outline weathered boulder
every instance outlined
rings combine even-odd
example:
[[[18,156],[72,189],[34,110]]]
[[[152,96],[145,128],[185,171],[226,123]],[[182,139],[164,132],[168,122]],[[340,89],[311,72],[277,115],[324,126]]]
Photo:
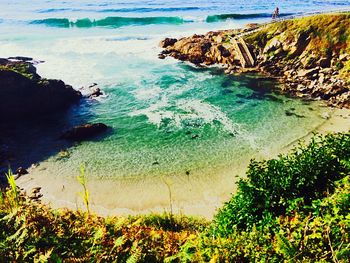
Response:
[[[45,115],[63,110],[79,100],[82,96],[80,92],[74,90],[71,86],[67,85],[61,80],[43,79],[37,74],[34,66],[30,63],[19,61],[20,62],[9,61],[5,59],[0,61],[0,118],[3,120],[15,120],[24,118],[31,116]]]
[[[166,48],[159,55],[159,59],[164,59],[167,55],[183,61],[188,61],[194,64],[199,65],[212,65],[216,63],[222,64],[226,64],[232,66],[240,62],[234,59],[234,53],[231,47],[227,47],[228,35],[233,33],[231,31],[220,31],[216,32],[209,32],[205,35],[194,35],[189,37],[185,37],[177,40],[166,39],[161,42],[160,46]]]
[[[88,123],[86,124],[77,126],[63,133],[60,138],[75,141],[80,141],[88,139],[104,132],[108,129],[108,126],[102,123],[96,123],[92,124]]]

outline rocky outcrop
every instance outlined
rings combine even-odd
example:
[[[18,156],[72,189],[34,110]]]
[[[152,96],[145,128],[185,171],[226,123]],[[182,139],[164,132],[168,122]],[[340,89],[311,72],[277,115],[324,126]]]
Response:
[[[57,112],[65,109],[74,103],[78,102],[82,96],[80,92],[74,90],[71,86],[67,85],[61,80],[46,79],[42,78],[37,74],[36,69],[33,64],[27,61],[29,58],[16,57],[15,61],[4,59],[0,59],[0,116],[1,120],[16,120],[28,117],[29,116],[41,116]],[[18,58],[22,58],[22,60],[18,60]]]
[[[247,38],[254,45],[256,55],[258,59],[258,69],[266,74],[278,78],[283,84],[281,89],[285,92],[298,97],[325,100],[328,105],[343,108],[350,108],[350,88],[349,81],[341,75],[341,69],[346,63],[350,63],[350,56],[347,52],[346,46],[342,49],[338,49],[336,45],[325,52],[319,50],[315,42],[315,33],[309,29],[298,33],[291,36],[284,31],[278,30],[271,34],[263,31]],[[264,42],[256,40],[262,37],[266,38]]]
[[[345,15],[326,17],[321,21],[330,21],[324,25],[319,25],[319,17],[302,19],[300,24],[309,26],[304,29],[299,26],[299,20],[287,21],[271,25],[252,34],[242,34],[246,29],[231,31],[210,32],[205,35],[195,35],[174,41],[165,41],[160,45],[165,48],[160,55],[164,58],[170,56],[183,61],[188,61],[201,66],[219,64],[226,67],[225,73],[235,74],[248,71],[261,72],[268,76],[276,79],[284,84],[280,86],[284,92],[300,97],[324,100],[331,106],[350,108],[350,44],[341,40],[348,35],[332,28],[326,28],[334,25],[338,28],[350,18]],[[257,60],[253,69],[243,69],[237,55],[234,44],[229,40],[236,36],[242,36],[248,44],[248,48]],[[329,38],[332,31],[333,39],[340,39],[338,43],[329,43],[322,38],[328,32]]]
[[[228,36],[236,31],[228,31],[210,32],[205,35],[196,35],[179,39],[180,40],[167,38],[160,43],[160,47],[163,47],[164,49],[159,56],[159,58],[165,58],[167,55],[183,61],[188,61],[197,65],[205,65],[207,66],[215,64],[220,64],[233,66],[239,64],[239,58],[235,55],[235,51],[233,47],[229,42]]]
[[[108,126],[102,123],[98,123],[92,124],[88,123],[86,124],[77,126],[63,133],[60,138],[63,139],[74,141],[80,141],[84,140],[89,139],[100,134],[104,132],[108,129]]]

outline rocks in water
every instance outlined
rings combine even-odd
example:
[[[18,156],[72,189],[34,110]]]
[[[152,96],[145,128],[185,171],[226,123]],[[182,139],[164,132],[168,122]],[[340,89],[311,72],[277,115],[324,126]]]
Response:
[[[65,109],[74,103],[78,102],[82,96],[80,92],[74,90],[71,86],[67,85],[61,80],[43,79],[36,73],[36,69],[31,63],[20,61],[10,61],[6,59],[1,59],[0,63],[0,118],[3,120],[16,120],[25,118],[29,116],[40,116],[58,112]]]
[[[97,89],[94,89],[92,93],[91,93],[89,97],[91,98],[98,97],[102,95],[103,95],[103,93],[100,88],[95,88]]]
[[[168,38],[164,39],[164,40],[160,42],[159,46],[162,48],[166,48],[170,46],[172,46],[179,40],[172,38]]]
[[[260,42],[260,38],[254,40],[259,42],[259,46],[254,46],[257,59],[257,68],[262,72],[271,76],[278,77],[280,82],[284,84],[281,87],[282,91],[294,96],[311,99],[321,99],[327,101],[328,105],[340,107],[349,107],[350,101],[350,86],[339,72],[339,68],[343,67],[349,61],[349,56],[346,52],[341,55],[334,50],[323,53],[313,47],[314,43],[312,41],[314,37],[307,29],[297,34],[287,36],[286,31],[278,31],[266,33],[266,39]],[[286,112],[287,116],[303,117],[290,112]],[[284,51],[278,55],[277,54],[280,49]],[[253,41],[250,43],[257,43]]]
[[[159,55],[159,59],[163,59],[167,56],[170,56],[182,61],[188,61],[196,65],[212,65],[216,63],[233,66],[240,62],[235,57],[234,47],[226,43],[229,41],[228,35],[236,31],[228,30],[226,31],[210,32],[205,35],[194,35],[190,37],[185,37],[178,40],[168,38],[162,41],[159,45],[165,49]]]
[[[104,132],[108,129],[108,126],[102,123],[98,123],[90,124],[92,123],[88,123],[86,124],[77,126],[63,133],[60,138],[63,139],[75,141],[80,141],[88,139],[98,135]]]
[[[318,28],[317,20],[312,20],[314,25],[300,30],[283,27],[279,30],[264,28],[257,34],[253,34],[248,37],[242,36],[252,54],[256,59],[255,67],[248,68],[249,72],[256,70],[276,79],[285,85],[280,86],[283,91],[293,96],[311,99],[321,99],[333,106],[350,108],[350,83],[346,79],[349,74],[347,68],[350,62],[350,54],[344,46],[334,46],[326,52],[317,49],[319,44],[318,36],[313,33],[324,28]],[[202,35],[195,35],[176,40],[168,39],[163,40],[160,44],[164,49],[158,57],[162,59],[169,56],[182,61],[188,61],[199,66],[207,66],[217,64],[224,66],[226,74],[246,73],[246,69],[242,68],[239,55],[235,48],[235,44],[230,40],[246,30],[242,29],[212,32]],[[346,19],[340,16],[339,21]],[[294,24],[298,21],[289,21]],[[255,24],[252,28],[258,28]],[[341,72],[341,68],[346,69]]]

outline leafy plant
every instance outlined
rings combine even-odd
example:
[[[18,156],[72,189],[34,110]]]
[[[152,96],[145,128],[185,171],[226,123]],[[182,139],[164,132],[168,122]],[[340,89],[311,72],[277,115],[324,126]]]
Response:
[[[258,162],[253,160],[249,166],[247,173],[247,179],[241,179],[238,183],[238,189],[236,194],[224,206],[215,217],[214,222],[215,222],[214,233],[222,235],[228,235],[232,233],[234,228],[251,228],[255,225],[262,226],[273,226],[275,217],[285,214],[292,199],[303,198],[306,205],[310,205],[313,199],[322,198],[329,192],[333,192],[334,188],[334,182],[342,178],[349,170],[342,160],[346,160],[350,159],[350,133],[342,134],[328,135],[324,137],[318,136],[313,138],[307,146],[301,144],[287,155],[281,155],[276,159]]]
[[[86,209],[88,213],[89,214],[90,214],[89,199],[89,192],[87,188],[86,174],[85,170],[85,166],[82,165],[80,168],[80,175],[77,176],[77,178],[78,182],[82,185],[83,189],[83,192],[81,193],[80,194],[82,198],[85,205]]]
[[[7,180],[10,187],[9,191],[7,193],[7,201],[9,205],[12,210],[18,208],[20,200],[19,195],[19,191],[18,191],[16,183],[15,178],[11,170],[12,169],[9,169],[7,174],[6,175]],[[1,198],[2,199],[3,199],[2,195]]]

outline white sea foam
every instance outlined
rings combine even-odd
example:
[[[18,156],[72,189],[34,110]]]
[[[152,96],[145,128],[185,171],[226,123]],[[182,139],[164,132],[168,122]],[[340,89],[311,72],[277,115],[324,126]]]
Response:
[[[145,88],[141,88],[134,91],[132,93],[136,99],[141,100],[148,100],[153,98],[157,98],[161,95],[162,91],[163,90],[159,87],[155,86],[155,87],[148,88],[150,87]]]

